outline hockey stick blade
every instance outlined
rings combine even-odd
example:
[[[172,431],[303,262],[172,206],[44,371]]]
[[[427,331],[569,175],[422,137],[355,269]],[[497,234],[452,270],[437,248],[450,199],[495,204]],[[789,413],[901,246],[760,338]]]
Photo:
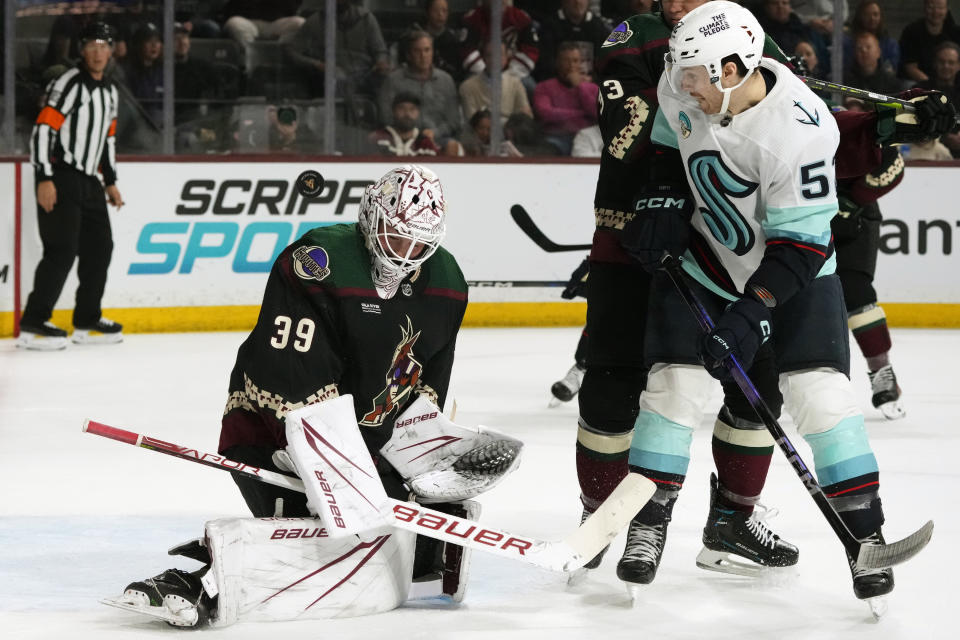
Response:
[[[593,246],[589,244],[563,245],[554,242],[548,238],[546,236],[533,221],[523,206],[516,204],[510,208],[511,216],[515,222],[533,242],[546,252],[555,252],[578,251],[588,250]]]
[[[559,572],[575,570],[590,560],[627,525],[654,493],[655,485],[640,474],[630,473],[588,519],[575,531],[560,541],[546,541],[485,527],[474,521],[433,510],[421,504],[391,500],[394,519],[392,525],[418,534]],[[300,479],[252,466],[217,455],[203,452],[90,420],[85,420],[82,431],[214,468],[241,474],[252,479],[304,493],[304,485]]]
[[[909,536],[896,542],[878,545],[861,544],[857,561],[858,566],[867,569],[884,569],[905,562],[921,551],[931,540],[934,525],[933,521],[928,521],[924,526]]]

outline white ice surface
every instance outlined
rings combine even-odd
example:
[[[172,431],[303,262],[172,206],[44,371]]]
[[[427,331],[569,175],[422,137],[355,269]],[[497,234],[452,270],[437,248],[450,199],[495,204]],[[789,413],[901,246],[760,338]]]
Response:
[[[379,616],[341,620],[246,624],[203,633],[203,637],[261,640],[265,637],[477,639],[680,639],[957,638],[958,562],[960,473],[956,463],[960,440],[960,393],[956,384],[960,331],[896,330],[892,355],[909,415],[903,421],[887,422],[870,407],[864,364],[854,357],[854,380],[880,467],[888,541],[904,537],[932,518],[936,523],[933,541],[923,553],[896,571],[896,588],[889,600],[890,614],[878,624],[872,623],[867,606],[854,598],[842,548],[780,453],[776,451],[763,501],[781,510],[772,527],[801,548],[801,562],[791,574],[756,581],[702,571],[693,565],[707,509],[712,417],[706,416],[694,438],[689,477],[675,512],[659,576],[633,608],[613,572],[624,536],[584,584],[568,589],[565,577],[475,552],[468,595],[460,607],[421,601]],[[200,534],[204,520],[247,512],[228,474],[80,432],[84,417],[214,453],[227,380],[242,333],[129,335],[121,346],[72,347],[57,353],[19,352],[10,340],[0,340],[0,638],[6,640],[151,638],[184,632],[97,603],[99,597],[118,594],[126,584],[174,566],[193,569],[195,562],[165,556],[167,547]],[[459,423],[491,425],[525,441],[525,459],[516,473],[483,498],[485,524],[555,540],[577,525],[580,513],[574,463],[577,402],[547,410],[548,386],[568,370],[578,335],[575,329],[478,329],[462,331],[454,377]],[[783,424],[802,457],[812,466],[809,450],[786,418]]]

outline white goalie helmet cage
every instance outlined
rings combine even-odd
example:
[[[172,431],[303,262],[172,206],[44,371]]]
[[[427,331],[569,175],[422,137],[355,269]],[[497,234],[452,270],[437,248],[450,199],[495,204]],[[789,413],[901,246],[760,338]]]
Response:
[[[723,93],[723,102],[720,112],[725,113],[729,104],[731,92],[743,85],[759,65],[762,58],[765,38],[763,30],[756,18],[749,10],[737,4],[724,0],[714,0],[694,9],[678,22],[671,34],[665,59],[668,82],[676,93],[683,94],[691,92],[691,82],[714,86]],[[722,59],[734,54],[738,55],[747,72],[737,85],[730,87],[722,87]]]
[[[359,225],[365,237],[366,246],[373,258],[374,280],[398,281],[416,269],[436,251],[445,234],[445,202],[439,178],[431,170],[419,165],[404,165],[388,172],[374,184],[367,187],[362,198],[359,214]],[[398,240],[410,240],[406,244]]]

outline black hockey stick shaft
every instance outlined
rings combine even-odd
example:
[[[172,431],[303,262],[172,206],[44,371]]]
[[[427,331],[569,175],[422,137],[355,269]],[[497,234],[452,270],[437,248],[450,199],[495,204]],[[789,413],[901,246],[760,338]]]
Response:
[[[882,105],[901,110],[906,113],[915,113],[916,105],[910,101],[858,88],[809,77],[800,76],[798,77],[812,89],[833,92],[863,101]],[[960,115],[956,115],[956,122],[960,126]]]
[[[516,204],[510,208],[511,216],[515,222],[528,237],[542,249],[547,252],[583,251],[591,248],[592,244],[562,245],[554,242],[545,235],[534,222],[522,205]]]
[[[840,517],[779,424],[778,420],[763,399],[735,356],[729,355],[724,364],[754,410],[774,439],[850,556],[857,559],[858,564],[864,568],[885,568],[909,559],[924,547],[932,534],[932,521],[906,539],[887,545],[864,545],[852,533]],[[686,280],[678,260],[666,253],[662,263],[676,288],[695,317],[704,333],[711,331],[714,325],[707,311],[699,301]]]

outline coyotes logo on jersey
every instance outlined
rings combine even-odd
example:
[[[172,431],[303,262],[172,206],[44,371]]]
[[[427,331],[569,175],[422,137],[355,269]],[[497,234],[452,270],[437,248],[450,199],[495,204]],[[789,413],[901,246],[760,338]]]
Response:
[[[386,387],[373,401],[373,408],[360,419],[360,425],[375,427],[382,425],[388,416],[403,403],[419,380],[422,370],[422,366],[415,358],[413,352],[413,346],[420,335],[420,331],[414,332],[410,318],[407,315],[407,324],[405,328],[401,326],[401,340],[395,349],[391,364],[386,374]]]

